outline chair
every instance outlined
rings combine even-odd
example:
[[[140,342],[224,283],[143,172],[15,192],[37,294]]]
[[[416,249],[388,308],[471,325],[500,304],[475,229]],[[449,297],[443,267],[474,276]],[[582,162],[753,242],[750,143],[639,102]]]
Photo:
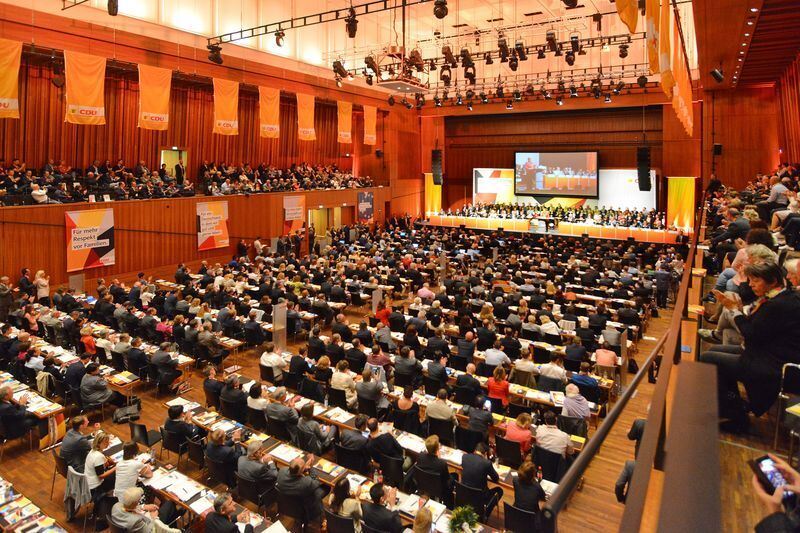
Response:
[[[543,376],[539,376],[537,382],[536,389],[543,392],[559,391],[563,392],[565,388],[564,383],[560,379]]]
[[[471,506],[478,516],[480,522],[486,522],[486,496],[483,490],[473,488],[465,485],[459,482],[455,482],[455,507],[459,507],[465,505]]]
[[[480,362],[477,366],[477,375],[484,377],[492,377],[495,369],[497,365],[488,365],[484,362]]]
[[[464,405],[472,405],[475,400],[475,393],[472,388],[465,387],[461,387],[457,386],[455,389],[455,402]]]
[[[439,380],[432,378],[428,376],[423,376],[423,381],[425,394],[433,396],[436,396],[439,390],[443,388],[442,384]]]
[[[252,408],[248,406],[247,409],[247,425],[256,430],[261,431],[265,430],[266,424],[266,420],[265,415],[263,410],[257,409]]]
[[[452,446],[454,439],[454,425],[452,420],[448,420],[433,418],[428,418],[428,435],[437,435],[441,443],[447,446]]]
[[[398,387],[404,387],[408,385],[413,385],[413,375],[406,373],[395,372],[394,377],[394,385]]]
[[[421,468],[415,465],[413,468],[413,477],[419,492],[423,493],[435,500],[441,502],[443,498],[444,494],[442,494],[442,482],[439,473],[429,471]]]
[[[370,463],[369,459],[365,451],[348,448],[336,443],[335,445],[336,459],[336,463],[344,467],[358,472],[363,474],[369,471]]]
[[[362,520],[361,526],[362,532],[365,533],[385,533],[385,531],[380,529],[373,528],[369,526],[364,522]]]
[[[601,391],[599,387],[600,386],[592,385],[577,384],[580,394],[588,401],[596,404],[600,403]]]
[[[231,471],[226,463],[213,460],[208,457],[208,455],[205,455],[205,463],[207,467],[208,477],[213,486],[214,485],[222,484],[228,486],[235,486],[235,476],[236,472]],[[230,475],[234,473],[234,477]]]
[[[105,519],[111,533],[125,533],[129,530],[127,528],[118,526],[113,523],[112,518],[110,514],[108,514]]]
[[[495,435],[496,452],[502,464],[510,467],[513,469],[517,469],[522,464],[523,460],[520,443],[515,441],[512,441],[498,435]]]
[[[355,531],[354,523],[352,518],[339,515],[325,508],[324,513],[327,525],[327,529],[328,533],[354,533]]]
[[[524,413],[531,413],[532,407],[528,405],[511,402],[508,403],[506,415],[511,418],[515,418]]]
[[[562,345],[562,339],[560,334],[544,333],[543,338],[544,342],[556,346]]]
[[[466,358],[454,356],[450,358],[449,363],[450,367],[456,370],[461,371],[465,371],[468,363]]]
[[[558,414],[557,419],[557,427],[570,435],[574,435],[586,438],[588,434],[588,426],[587,422],[584,418],[567,416]]]
[[[534,345],[533,355],[533,359],[534,363],[539,364],[547,364],[550,360],[550,351],[543,347],[536,346]]]
[[[793,363],[787,363],[782,366],[780,391],[777,400],[777,414],[773,448],[778,449],[778,440],[781,423],[785,418],[784,406],[787,405],[792,395],[800,395],[800,365]]]
[[[224,399],[220,399],[221,412],[222,416],[226,417],[230,419],[235,420],[239,422],[245,422],[247,414],[242,412],[241,405],[237,402],[232,402]]]
[[[287,516],[298,522],[302,531],[304,531],[307,524],[311,522],[310,516],[308,517],[304,502],[295,497],[285,495],[278,491],[277,492],[277,500],[279,516]]]
[[[187,447],[187,456],[188,460],[196,464],[201,470],[205,468],[205,443],[203,439],[194,440],[190,439],[186,441]]]
[[[61,456],[57,448],[51,448],[51,453],[53,457],[54,461],[54,468],[51,486],[51,492],[50,499],[52,500],[53,497],[55,481],[58,474],[66,480],[67,475],[68,471],[68,466],[65,460]]]
[[[338,389],[330,388],[328,391],[328,402],[329,406],[334,407],[338,407],[345,410],[349,409],[346,397],[346,392],[342,389]]]
[[[293,391],[297,391],[299,389],[303,376],[299,374],[284,372],[283,375],[283,385],[288,389]]]
[[[514,533],[522,533],[530,531],[539,531],[539,513],[522,510],[504,501],[504,527],[507,532]]]
[[[160,427],[161,439],[161,447],[159,455],[159,460],[165,448],[168,452],[176,453],[178,457],[176,468],[179,468],[181,459],[186,450],[187,446],[186,442],[180,442],[178,435],[167,430],[163,426]]]
[[[497,414],[504,414],[506,409],[503,404],[502,399],[487,397],[491,404],[491,409],[492,413]]]
[[[140,444],[147,448],[151,448],[162,440],[160,432],[155,430],[148,430],[146,425],[133,422],[129,422],[131,440]]]
[[[66,385],[63,380],[54,379],[52,383],[53,383],[53,392],[55,396],[61,399],[64,406],[68,406],[71,402],[70,401],[72,398],[72,392]]]
[[[125,370],[124,354],[119,352],[113,351],[111,353],[111,365],[116,371],[121,372]]]
[[[220,395],[218,392],[204,388],[204,391],[206,407],[213,407],[217,410],[220,410]]]
[[[569,371],[576,373],[580,371],[581,361],[572,360],[568,359],[564,359],[563,364],[564,362],[564,368]]]
[[[554,483],[559,483],[565,469],[565,462],[563,457],[559,454],[545,449],[539,446],[534,446],[533,453],[533,462],[542,469],[543,478]]]
[[[266,381],[273,384],[277,384],[280,380],[276,380],[274,369],[273,367],[259,364],[260,378],[262,381]]]
[[[276,491],[274,486],[262,492],[257,482],[241,477],[237,471],[235,475],[238,496],[255,504],[259,511],[267,508],[275,501]]]
[[[380,464],[385,483],[400,490],[403,490],[404,480],[403,463],[403,459],[401,456],[400,458],[383,455],[380,458]]]
[[[268,417],[266,420],[266,432],[277,439],[287,442],[291,442],[293,439],[286,426],[285,422]]]
[[[358,413],[363,414],[369,417],[378,418],[378,414],[377,405],[376,401],[371,399],[367,399],[361,396],[358,396]]]
[[[535,386],[535,380],[531,371],[522,371],[515,368],[512,373],[511,380],[515,384],[527,387]]]
[[[484,440],[484,435],[480,432],[461,427],[460,425],[456,425],[455,430],[455,443],[457,448],[467,453],[472,453],[475,449],[476,445]]]

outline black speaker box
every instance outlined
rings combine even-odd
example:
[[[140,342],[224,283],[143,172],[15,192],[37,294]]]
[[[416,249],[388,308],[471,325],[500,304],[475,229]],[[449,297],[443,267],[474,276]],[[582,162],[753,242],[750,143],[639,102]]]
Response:
[[[442,150],[436,149],[431,151],[431,164],[433,179],[433,183],[437,185],[442,185]]]
[[[714,145],[713,143],[713,155],[717,156],[722,155],[722,153],[723,145],[719,143],[715,143]]]
[[[640,191],[650,191],[652,187],[650,176],[650,147],[639,147],[637,150],[637,162],[638,184]]]

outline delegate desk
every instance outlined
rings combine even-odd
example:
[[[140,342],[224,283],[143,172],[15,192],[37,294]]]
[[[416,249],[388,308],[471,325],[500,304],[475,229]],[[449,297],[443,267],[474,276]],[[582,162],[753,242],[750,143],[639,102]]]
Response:
[[[39,448],[44,449],[58,442],[66,432],[63,406],[42,396],[25,384],[18,381],[8,372],[0,372],[0,386],[6,385],[12,388],[12,402],[19,406],[24,399],[28,401],[25,407],[27,412],[35,416],[39,421],[38,427],[39,435]]]
[[[6,532],[33,533],[66,533],[65,529],[58,525],[54,519],[43,513],[39,507],[32,503],[30,499],[15,490],[11,482],[0,476],[0,531]]]

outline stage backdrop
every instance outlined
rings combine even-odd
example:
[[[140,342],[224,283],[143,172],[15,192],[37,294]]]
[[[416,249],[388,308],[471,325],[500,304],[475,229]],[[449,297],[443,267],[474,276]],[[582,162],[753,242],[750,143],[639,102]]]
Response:
[[[201,202],[197,204],[196,211],[198,250],[208,250],[225,247],[229,247],[228,214],[228,201],[218,201],[216,202]]]
[[[373,192],[366,192],[360,191],[358,194],[357,210],[358,214],[358,221],[361,223],[369,223],[373,221],[374,217],[374,196]]]
[[[114,209],[101,209],[97,210],[75,211],[65,212],[67,272],[79,271],[91,268],[114,265],[115,261],[114,228]]]
[[[585,206],[590,207],[604,206],[623,209],[628,208],[651,209],[656,207],[656,191],[654,186],[650,191],[639,191],[638,186],[637,171],[633,169],[599,169],[599,198],[594,199],[538,196],[515,196],[514,191],[514,170],[508,169],[474,168],[473,173],[473,203],[513,203],[539,205]],[[655,172],[651,170],[651,181],[655,184]]]

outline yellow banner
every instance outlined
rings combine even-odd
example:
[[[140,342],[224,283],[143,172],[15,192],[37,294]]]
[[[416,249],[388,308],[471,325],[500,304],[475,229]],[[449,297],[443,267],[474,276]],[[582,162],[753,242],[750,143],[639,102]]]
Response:
[[[682,47],[677,45],[680,41],[680,38],[676,23],[673,27],[673,41],[677,44],[673,48],[673,71],[675,82],[672,101],[672,105],[677,117],[683,126],[687,134],[691,137],[693,130],[692,88],[690,76],[683,52]]]
[[[671,10],[671,3],[667,0],[663,0],[660,16],[659,27],[659,69],[662,89],[668,98],[672,96],[672,90],[675,83],[672,72],[670,40],[673,22]]]
[[[649,70],[652,75],[660,72],[659,59],[659,31],[660,9],[659,0],[646,0],[645,16],[646,45],[648,54]]]
[[[138,127],[150,130],[167,130],[169,121],[169,103],[171,88],[172,70],[139,64],[139,106]]]
[[[674,227],[689,232],[692,227],[694,217],[695,201],[695,177],[669,177],[667,180],[668,191],[667,214],[667,226]]]
[[[224,135],[239,135],[238,122],[238,104],[239,82],[227,80],[213,78],[214,92],[214,122],[213,133]]]
[[[315,99],[313,95],[297,93],[298,131],[298,136],[300,140],[311,141],[316,140],[316,136],[314,126],[314,107]]]
[[[364,105],[363,107],[364,113],[364,145],[374,145],[377,143],[376,126],[377,111],[376,107]]]
[[[265,138],[278,138],[280,131],[279,121],[280,113],[280,89],[259,87],[259,106],[260,128],[260,137]]]
[[[638,20],[638,0],[616,0],[616,5],[619,16],[622,21],[627,27],[631,34],[635,34]]]
[[[65,50],[66,108],[65,122],[88,125],[105,125],[104,94],[104,83],[106,63],[106,58]]]
[[[337,101],[338,119],[338,143],[352,143],[352,103]]]
[[[22,47],[22,42],[8,40],[4,39],[0,39],[0,118],[12,118],[19,119],[19,75]]]

